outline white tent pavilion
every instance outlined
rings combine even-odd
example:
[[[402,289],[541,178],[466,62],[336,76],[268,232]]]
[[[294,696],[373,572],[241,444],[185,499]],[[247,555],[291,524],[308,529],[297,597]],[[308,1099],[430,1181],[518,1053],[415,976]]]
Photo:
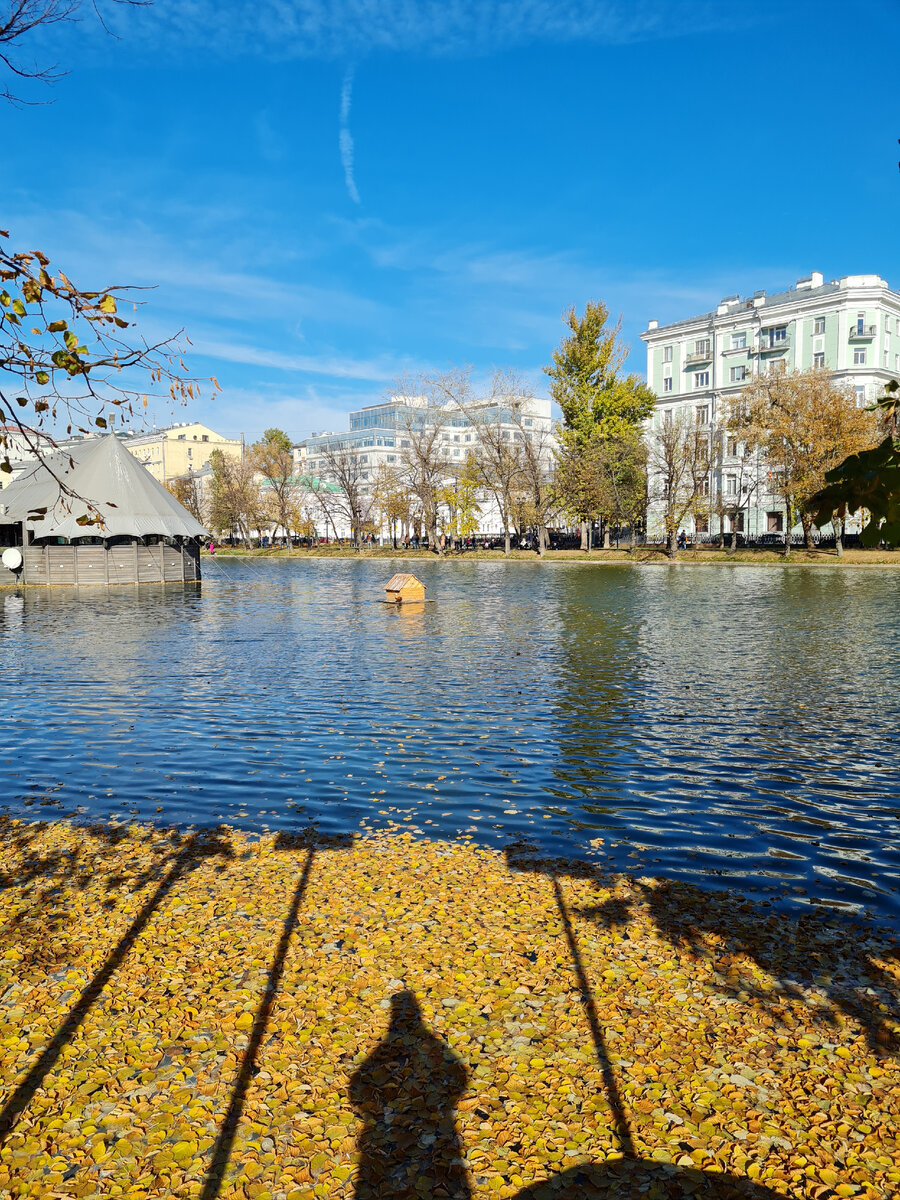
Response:
[[[0,492],[0,543],[19,546],[24,560],[25,584],[150,583],[191,581],[200,579],[198,539],[207,534],[204,528],[112,435],[73,444],[28,466]],[[85,517],[97,523],[78,522]]]

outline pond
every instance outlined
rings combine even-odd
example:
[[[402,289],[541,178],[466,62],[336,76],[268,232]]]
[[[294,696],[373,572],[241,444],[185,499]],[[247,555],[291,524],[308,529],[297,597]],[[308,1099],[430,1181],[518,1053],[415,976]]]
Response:
[[[815,903],[894,921],[898,908],[900,781],[900,574],[884,569],[621,566],[528,562],[414,563],[430,602],[397,610],[380,603],[386,579],[409,564],[379,560],[215,560],[201,586],[83,591],[56,589],[0,594],[0,662],[3,672],[3,812],[32,818],[129,819],[274,831],[316,825],[323,833],[400,826],[419,836],[466,838],[498,848],[524,838],[548,853],[585,858],[633,873],[682,878],[706,887],[735,887],[787,906]]]

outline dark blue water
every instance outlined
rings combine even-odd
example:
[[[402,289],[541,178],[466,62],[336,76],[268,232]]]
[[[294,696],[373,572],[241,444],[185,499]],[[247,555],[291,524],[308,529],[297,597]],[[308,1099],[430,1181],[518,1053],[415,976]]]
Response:
[[[522,836],[553,853],[591,857],[634,873],[686,878],[706,886],[734,886],[787,903],[824,903],[895,920],[898,913],[900,781],[900,575],[888,569],[616,567],[526,563],[414,564],[433,603],[397,611],[378,602],[397,563],[350,560],[217,562],[209,565],[203,587],[40,591],[0,596],[4,812],[47,819],[69,815],[282,830],[316,823],[323,832],[400,825],[426,835],[470,838],[497,847]]]

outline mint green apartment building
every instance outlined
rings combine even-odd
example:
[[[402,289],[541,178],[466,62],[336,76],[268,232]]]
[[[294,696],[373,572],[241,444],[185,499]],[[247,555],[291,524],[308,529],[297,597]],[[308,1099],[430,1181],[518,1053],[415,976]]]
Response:
[[[900,377],[900,295],[877,275],[856,275],[825,283],[822,273],[814,272],[787,290],[769,295],[763,290],[748,298],[735,295],[724,298],[714,311],[660,327],[653,319],[641,337],[647,348],[647,380],[657,397],[656,412],[650,421],[651,431],[681,412],[709,432],[713,450],[707,486],[711,500],[719,493],[747,495],[737,526],[750,536],[784,533],[784,509],[778,499],[766,493],[764,463],[749,471],[740,446],[724,432],[725,403],[740,392],[754,376],[775,371],[823,367],[855,390],[859,404],[869,403],[882,394],[885,382]],[[661,533],[660,500],[651,476],[648,531],[651,536]],[[713,511],[709,517],[691,518],[685,532],[718,534],[719,519]]]

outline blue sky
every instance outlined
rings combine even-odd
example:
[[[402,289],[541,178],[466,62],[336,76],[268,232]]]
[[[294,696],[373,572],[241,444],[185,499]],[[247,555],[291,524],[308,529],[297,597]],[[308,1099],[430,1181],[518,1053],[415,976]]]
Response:
[[[561,312],[597,297],[621,314],[636,371],[645,365],[639,334],[652,316],[664,322],[709,309],[725,294],[784,287],[815,268],[827,277],[876,271],[900,288],[900,115],[895,84],[900,8],[896,0],[732,3],[505,0],[160,0],[150,9],[105,11],[118,38],[108,37],[90,17],[27,47],[70,68],[42,106],[0,109],[3,152],[3,224],[17,248],[40,247],[82,285],[151,284],[139,321],[150,338],[187,329],[192,373],[218,376],[223,394],[183,412],[156,405],[152,421],[199,417],[223,432],[251,437],[275,423],[298,439],[314,430],[343,427],[347,409],[380,400],[401,372],[468,363],[479,373],[511,365],[544,395],[542,368],[562,334]]]

